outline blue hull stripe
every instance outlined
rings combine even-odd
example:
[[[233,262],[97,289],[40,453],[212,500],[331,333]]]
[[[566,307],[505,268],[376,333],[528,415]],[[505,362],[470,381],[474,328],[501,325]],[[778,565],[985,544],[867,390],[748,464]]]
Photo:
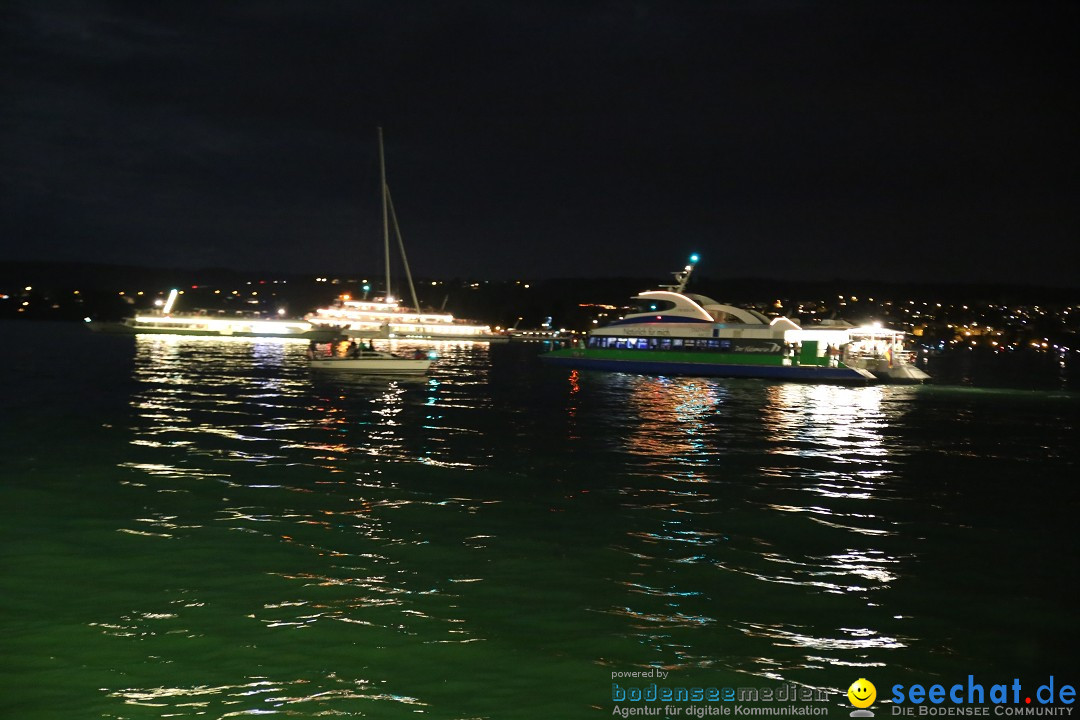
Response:
[[[753,378],[811,381],[868,383],[873,381],[852,369],[811,366],[784,366],[654,362],[572,357],[556,357],[540,356],[543,361],[551,364],[575,369],[611,371],[645,374]]]

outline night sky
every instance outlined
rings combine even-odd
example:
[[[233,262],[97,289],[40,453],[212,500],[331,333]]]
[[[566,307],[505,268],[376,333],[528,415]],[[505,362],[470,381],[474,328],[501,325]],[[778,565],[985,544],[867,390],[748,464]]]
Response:
[[[592,2],[470,2],[387,0],[383,2],[7,0],[0,6],[0,260],[77,260],[168,267],[225,267],[254,271],[365,272],[382,266],[375,126],[385,129],[389,181],[414,273],[424,277],[529,278],[584,276],[668,277],[694,249],[704,255],[700,271],[714,277],[837,278],[1079,285],[1080,207],[1076,54],[1080,4],[1073,2],[803,2],[796,0]]]

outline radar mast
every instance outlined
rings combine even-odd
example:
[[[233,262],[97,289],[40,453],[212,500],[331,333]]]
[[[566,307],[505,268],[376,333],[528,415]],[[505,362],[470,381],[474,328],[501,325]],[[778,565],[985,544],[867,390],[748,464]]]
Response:
[[[677,284],[661,285],[662,288],[678,293],[683,293],[696,264],[700,257],[697,253],[692,253],[689,259],[689,263],[680,271],[672,273]]]

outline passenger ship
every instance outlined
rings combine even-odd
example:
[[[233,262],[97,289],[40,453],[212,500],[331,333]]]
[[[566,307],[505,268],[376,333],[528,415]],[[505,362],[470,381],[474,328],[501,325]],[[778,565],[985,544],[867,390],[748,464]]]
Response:
[[[403,306],[394,297],[378,298],[371,300],[355,300],[343,295],[334,305],[318,309],[306,316],[305,320],[318,327],[334,328],[341,334],[356,338],[399,338],[429,340],[447,340],[497,342],[505,342],[509,338],[493,331],[490,327],[458,319],[447,313],[419,312]]]
[[[340,334],[332,328],[319,328],[302,319],[275,318],[271,319],[252,316],[215,314],[205,311],[182,313],[172,313],[177,297],[177,290],[173,289],[161,309],[151,312],[147,312],[115,322],[86,320],[89,329],[96,332],[119,334],[161,334],[218,337],[274,337],[298,339],[320,342],[328,342]]]
[[[723,304],[705,296],[684,292],[699,256],[693,255],[683,270],[674,274],[677,282],[660,290],[644,291],[633,298],[632,310],[620,319],[590,333],[583,347],[563,348],[540,356],[544,362],[571,368],[656,374],[759,378],[864,384],[879,381],[922,382],[929,377],[911,364],[901,345],[903,333],[878,329],[878,335],[867,335],[863,329],[850,327],[804,328],[784,316],[770,319],[757,311]],[[872,337],[874,347],[889,342],[886,361],[884,351],[876,358],[866,345]]]

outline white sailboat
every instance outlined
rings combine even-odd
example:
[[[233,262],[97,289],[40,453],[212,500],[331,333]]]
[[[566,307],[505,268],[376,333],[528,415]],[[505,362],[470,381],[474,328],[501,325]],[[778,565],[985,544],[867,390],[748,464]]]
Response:
[[[418,340],[447,340],[497,342],[506,341],[506,337],[493,331],[490,326],[459,319],[448,313],[423,311],[418,300],[405,251],[403,240],[386,179],[386,169],[382,130],[380,126],[378,138],[386,294],[382,297],[358,300],[343,294],[334,305],[318,309],[306,316],[306,320],[316,326],[336,328],[342,334],[356,338],[398,338]],[[392,222],[412,302],[412,308],[402,305],[400,299],[391,294],[390,251],[390,226]]]
[[[432,364],[432,358],[426,356],[402,357],[389,353],[370,350],[360,350],[351,354],[340,356],[335,355],[312,357],[309,361],[309,366],[315,370],[331,370],[380,375],[400,374],[419,375],[426,373]]]

